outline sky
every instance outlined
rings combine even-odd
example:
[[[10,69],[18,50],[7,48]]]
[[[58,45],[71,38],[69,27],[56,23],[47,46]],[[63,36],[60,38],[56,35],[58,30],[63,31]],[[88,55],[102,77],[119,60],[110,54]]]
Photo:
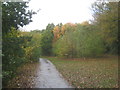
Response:
[[[39,11],[35,16],[34,14],[32,20],[34,21],[20,29],[24,31],[29,31],[38,29],[39,30],[45,29],[49,22],[50,23],[54,23],[56,25],[59,23],[64,23],[62,24],[69,23],[80,23],[87,20],[91,20],[92,18],[92,13],[90,9],[91,5],[95,0],[31,0],[29,3],[29,9],[32,9],[34,11],[40,10]]]

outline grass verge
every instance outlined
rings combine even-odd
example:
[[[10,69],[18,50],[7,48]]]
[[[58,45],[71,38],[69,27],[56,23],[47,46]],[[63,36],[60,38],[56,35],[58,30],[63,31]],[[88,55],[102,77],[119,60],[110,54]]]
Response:
[[[111,57],[97,58],[93,58],[79,59],[81,58],[77,59],[69,59],[53,57],[44,57],[50,60],[56,67],[58,70],[69,83],[75,87],[80,88],[118,88],[118,58],[116,57]]]

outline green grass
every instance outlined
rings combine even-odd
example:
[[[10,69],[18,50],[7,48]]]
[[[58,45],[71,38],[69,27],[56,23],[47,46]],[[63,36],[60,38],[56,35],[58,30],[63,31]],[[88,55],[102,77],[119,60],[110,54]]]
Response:
[[[96,58],[90,58],[85,59],[85,60],[81,58],[77,59],[68,59],[53,57],[45,57],[48,59],[55,65],[58,70],[69,83],[75,87],[80,88],[118,88],[118,61],[117,57],[112,57]]]

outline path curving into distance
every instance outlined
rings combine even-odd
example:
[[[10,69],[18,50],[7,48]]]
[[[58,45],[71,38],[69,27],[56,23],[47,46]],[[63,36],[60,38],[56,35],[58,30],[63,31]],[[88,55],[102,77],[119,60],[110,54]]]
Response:
[[[69,85],[69,84],[62,76],[57,70],[55,67],[49,60],[40,58],[39,61],[41,63],[39,68],[38,71],[37,75],[38,77],[37,76],[35,83],[36,81],[35,85],[35,88],[71,88],[73,87]]]

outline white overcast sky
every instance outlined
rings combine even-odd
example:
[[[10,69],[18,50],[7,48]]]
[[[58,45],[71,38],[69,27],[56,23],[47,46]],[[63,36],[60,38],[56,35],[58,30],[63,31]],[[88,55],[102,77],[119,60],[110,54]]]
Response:
[[[36,11],[40,9],[41,9],[37,14],[33,16],[33,19],[32,17],[33,22],[32,22],[28,25],[27,25],[20,29],[27,31],[29,31],[33,30],[38,29],[40,30],[45,29],[49,22],[50,23],[54,23],[55,25],[59,23],[63,23],[64,24],[69,22],[74,23],[80,23],[84,21],[92,19],[92,14],[90,9],[91,5],[95,0],[31,0],[29,4],[29,8],[35,11]]]

